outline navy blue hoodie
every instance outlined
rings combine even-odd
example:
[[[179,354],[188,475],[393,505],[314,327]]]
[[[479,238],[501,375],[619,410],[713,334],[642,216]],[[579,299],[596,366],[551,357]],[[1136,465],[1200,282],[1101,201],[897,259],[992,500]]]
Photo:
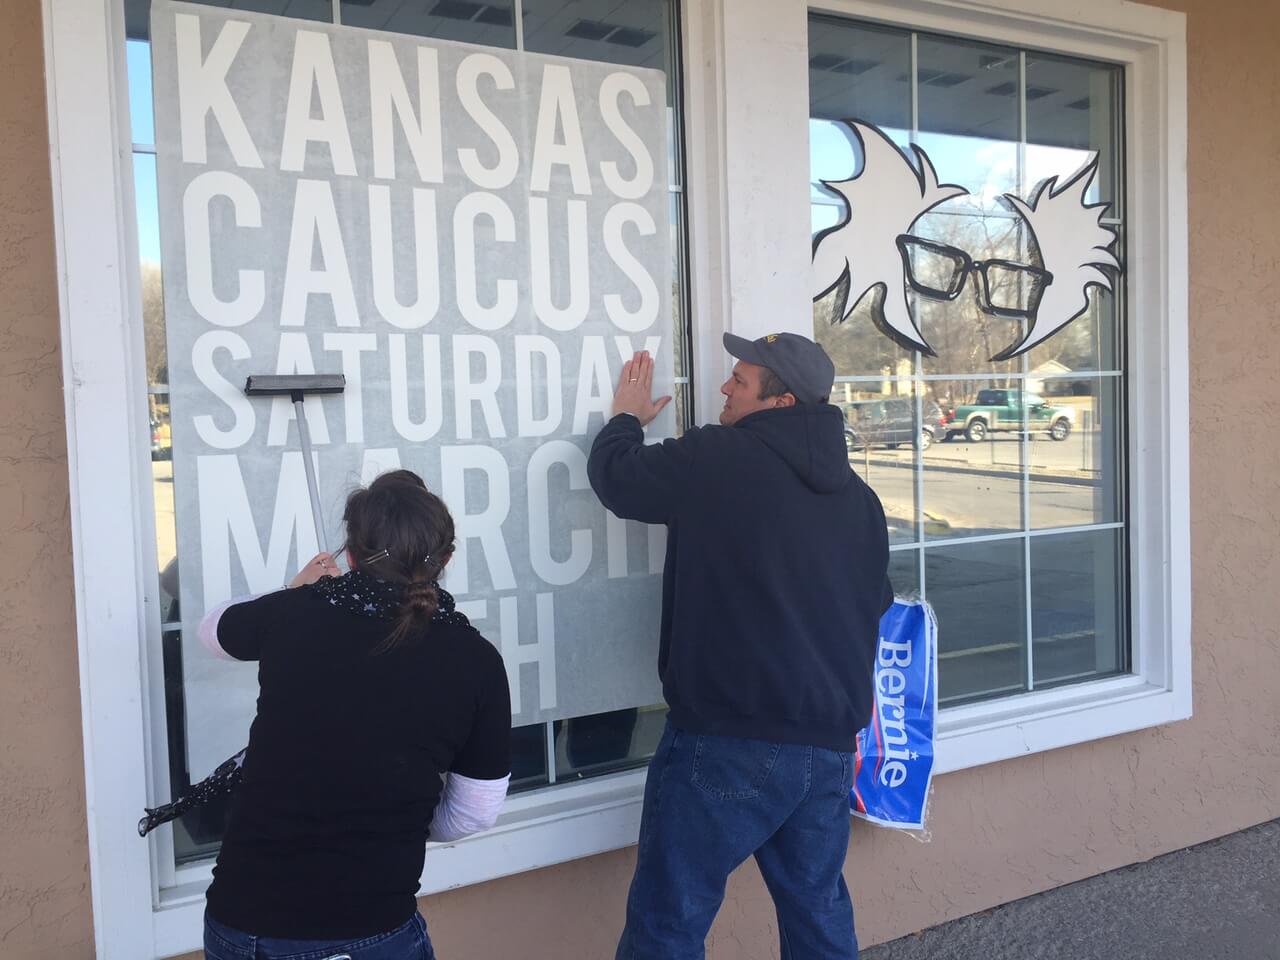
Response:
[[[624,413],[613,418],[595,439],[587,466],[591,485],[603,504],[618,517],[668,525],[658,668],[673,724],[690,732],[853,750],[856,733],[870,718],[872,674],[880,617],[892,602],[885,517],[877,496],[849,467],[840,410],[830,404],[804,404],[752,413],[731,426],[692,427],[683,437],[646,446],[638,419]]]

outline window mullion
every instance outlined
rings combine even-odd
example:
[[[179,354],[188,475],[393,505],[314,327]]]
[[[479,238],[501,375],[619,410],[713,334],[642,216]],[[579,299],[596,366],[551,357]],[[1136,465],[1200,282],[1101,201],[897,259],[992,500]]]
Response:
[[[918,139],[919,131],[919,57],[918,46],[919,34],[913,30],[910,36],[909,70],[910,76],[909,85],[911,101],[911,138],[913,142]]]
[[[547,781],[548,785],[556,784],[556,751],[554,721],[547,721],[544,726],[545,733],[546,751]]]
[[[1023,548],[1024,576],[1024,632],[1026,647],[1025,672],[1025,686],[1028,691],[1034,690],[1034,644],[1030,530],[1032,525],[1030,495],[1031,459],[1031,437],[1026,387],[1030,367],[1028,350],[1020,355],[1020,364],[1023,377],[1020,387],[1022,430],[1020,445],[1022,457],[1021,506],[1024,527]],[[1019,196],[1026,196],[1026,178],[1028,133],[1027,110],[1027,61],[1025,49],[1018,52],[1018,134],[1016,187]],[[1025,232],[1019,229],[1019,253],[1025,261],[1028,248]],[[1024,336],[1030,331],[1023,329]]]
[[[923,599],[927,598],[926,587],[926,558],[924,542],[924,467],[923,450],[918,451],[919,460],[914,479],[916,528],[913,535],[920,546],[917,552],[918,580],[919,595]],[[915,142],[919,135],[919,69],[918,32],[912,31],[910,35],[909,58],[910,124],[911,128],[910,141]],[[918,351],[913,351],[914,370],[919,377],[924,376],[923,355]],[[917,395],[916,408],[919,428],[923,428],[922,402]],[[913,384],[913,393],[923,389],[924,380],[920,380]]]

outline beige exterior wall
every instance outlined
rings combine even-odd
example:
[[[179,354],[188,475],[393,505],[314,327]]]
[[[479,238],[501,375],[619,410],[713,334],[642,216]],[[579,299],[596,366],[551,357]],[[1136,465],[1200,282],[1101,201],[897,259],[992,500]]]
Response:
[[[1274,180],[1280,167],[1280,9],[1248,0],[1168,0],[1163,5],[1189,13],[1191,416],[1195,717],[1183,723],[941,777],[936,782],[929,843],[855,823],[848,872],[866,945],[1280,816],[1280,505],[1277,376],[1280,370],[1280,209]],[[92,944],[65,450],[39,2],[7,0],[0,40],[0,411],[0,832],[0,954],[10,960],[90,957]],[[633,860],[629,850],[435,896],[423,904],[440,953],[461,960],[509,955],[550,960],[612,956]],[[757,873],[749,866],[733,876],[709,954],[715,960],[775,957],[773,911]]]
[[[92,931],[63,401],[40,4],[37,0],[7,0],[0,8],[0,261],[0,956],[7,958],[92,956]]]

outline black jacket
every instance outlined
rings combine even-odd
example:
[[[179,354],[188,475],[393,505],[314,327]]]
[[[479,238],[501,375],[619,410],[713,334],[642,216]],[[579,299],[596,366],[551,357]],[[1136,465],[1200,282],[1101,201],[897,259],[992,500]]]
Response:
[[[278,591],[228,608],[216,624],[219,646],[236,659],[258,661],[259,696],[240,784],[233,795],[228,824],[207,895],[207,910],[212,919],[256,936],[318,940],[358,939],[394,929],[414,915],[429,825],[442,791],[442,774],[449,771],[477,779],[499,779],[510,771],[510,704],[506,672],[499,652],[471,626],[439,622],[390,652],[371,654],[386,638],[390,623],[333,608],[315,589],[301,588]]]
[[[587,467],[591,484],[603,504],[619,517],[668,525],[658,667],[673,724],[691,732],[853,750],[856,733],[870,718],[872,672],[881,615],[893,601],[887,576],[888,540],[884,514],[877,496],[849,467],[839,409],[823,404],[770,409],[746,416],[733,426],[692,427],[683,437],[646,446],[639,422],[630,415],[615,416],[595,439]]]

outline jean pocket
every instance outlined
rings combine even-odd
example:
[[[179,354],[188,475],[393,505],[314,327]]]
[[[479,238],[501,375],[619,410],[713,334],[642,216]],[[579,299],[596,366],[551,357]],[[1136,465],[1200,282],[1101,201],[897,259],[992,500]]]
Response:
[[[204,925],[203,940],[204,954],[207,960],[252,960],[254,953],[252,942],[244,935],[211,921],[206,916]],[[238,942],[232,937],[238,937],[243,942]]]
[[[774,768],[781,745],[758,740],[706,735],[698,735],[695,748],[692,777],[694,785],[715,799],[724,800],[743,800],[757,797]]]

